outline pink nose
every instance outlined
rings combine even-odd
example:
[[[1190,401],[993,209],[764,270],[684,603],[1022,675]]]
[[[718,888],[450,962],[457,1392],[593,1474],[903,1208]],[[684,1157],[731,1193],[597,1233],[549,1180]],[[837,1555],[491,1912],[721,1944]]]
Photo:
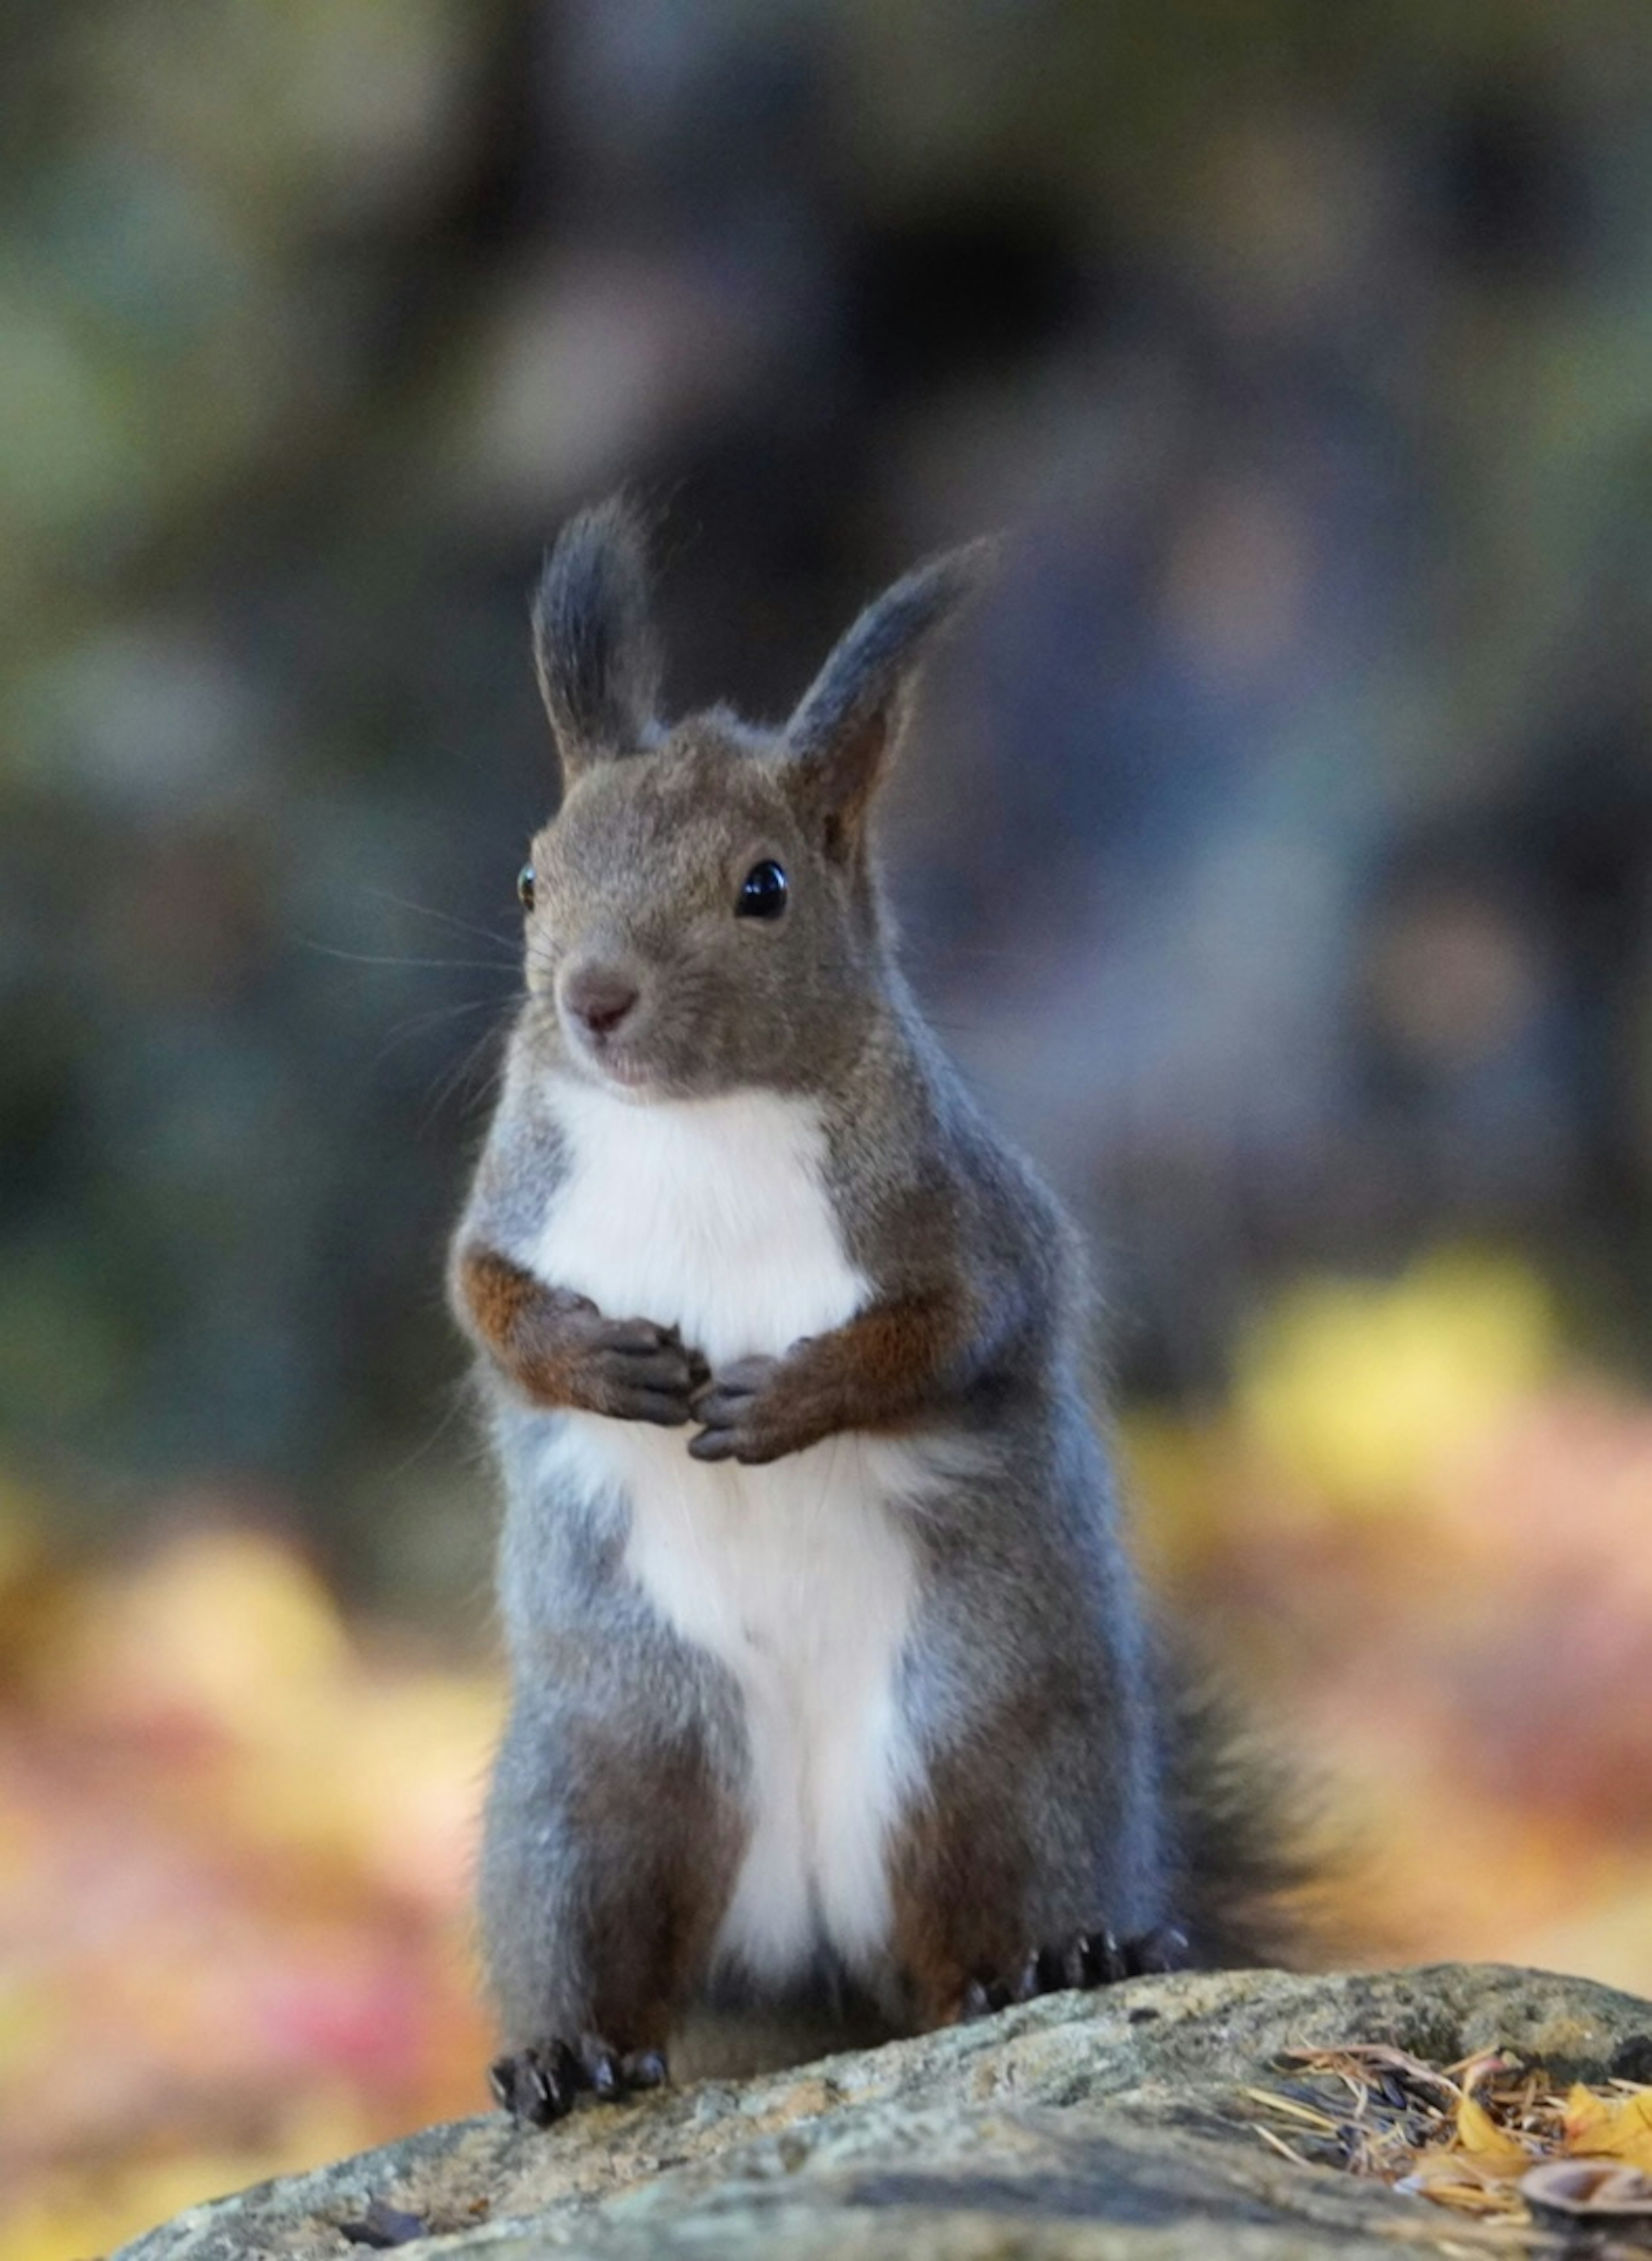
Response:
[[[562,990],[565,1009],[594,1037],[606,1038],[615,1031],[636,1005],[639,993],[634,982],[616,970],[598,965],[577,968],[567,976]]]

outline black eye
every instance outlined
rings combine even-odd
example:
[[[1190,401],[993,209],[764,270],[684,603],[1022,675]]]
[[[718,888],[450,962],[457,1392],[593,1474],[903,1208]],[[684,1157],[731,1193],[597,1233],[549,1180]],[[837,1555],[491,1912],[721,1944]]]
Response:
[[[523,865],[518,875],[516,885],[519,900],[524,910],[532,912],[535,903],[535,875],[534,866],[530,864]]]
[[[787,894],[787,881],[781,865],[770,858],[757,864],[743,879],[736,908],[736,915],[767,920],[778,919],[785,910]]]

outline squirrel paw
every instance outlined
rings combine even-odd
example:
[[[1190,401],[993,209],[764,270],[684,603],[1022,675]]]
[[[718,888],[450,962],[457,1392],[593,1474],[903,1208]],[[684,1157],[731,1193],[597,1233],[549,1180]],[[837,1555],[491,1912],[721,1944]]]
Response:
[[[691,1395],[692,1417],[702,1425],[700,1433],[688,1441],[691,1456],[707,1462],[732,1459],[749,1464],[766,1463],[797,1447],[795,1442],[784,1433],[772,1392],[782,1360],[758,1354],[735,1361],[711,1376]]]
[[[621,2053],[599,2037],[585,2035],[575,2043],[551,2041],[500,2056],[489,2067],[488,2080],[497,2103],[522,2124],[547,2127],[571,2111],[578,2094],[586,2092],[605,2101],[618,2100],[629,2093],[660,2086],[668,2077],[664,2056],[654,2049]]]
[[[1047,1992],[1090,1988],[1138,1976],[1189,1968],[1190,1957],[1187,1936],[1174,1926],[1162,1925],[1120,1941],[1107,1928],[1075,1933],[1062,1942],[1030,1953],[1009,1978],[973,1978],[965,1986],[959,2015],[966,2021]]]
[[[677,1330],[640,1318],[616,1321],[605,1318],[591,1305],[588,1317],[581,1310],[574,1321],[578,1339],[575,1353],[578,1402],[611,1418],[678,1427],[690,1419],[690,1392],[705,1382],[707,1370],[699,1354],[685,1346]]]

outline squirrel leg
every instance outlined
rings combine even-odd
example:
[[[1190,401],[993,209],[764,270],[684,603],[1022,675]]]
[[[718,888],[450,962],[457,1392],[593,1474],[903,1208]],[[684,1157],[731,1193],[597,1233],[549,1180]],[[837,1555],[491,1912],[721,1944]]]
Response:
[[[930,1793],[906,1822],[892,1849],[893,1950],[916,2025],[924,2029],[981,2015],[1042,1992],[1103,1985],[1142,1973],[1182,1967],[1192,1960],[1187,1937],[1169,1921],[1142,1922],[1153,1906],[1140,1877],[1129,1874],[1117,1850],[1129,1837],[1102,1781],[1084,1782],[1077,1768],[1063,1768],[1059,1753],[1026,1748],[1018,1764],[1005,1764],[1016,1732],[1013,1723],[981,1726],[975,1747],[957,1748],[931,1770]],[[1048,1828],[1051,1816],[1088,1818],[1088,1828]]]
[[[739,1811],[696,1745],[680,1732],[648,1740],[621,1737],[519,1704],[500,1751],[485,1827],[479,1899],[484,1950],[506,2046],[489,2071],[495,2099],[520,2120],[543,2126],[569,2112],[581,2092],[610,2100],[666,2079],[666,2039],[681,2006],[700,1979],[733,1884],[743,1834]]]

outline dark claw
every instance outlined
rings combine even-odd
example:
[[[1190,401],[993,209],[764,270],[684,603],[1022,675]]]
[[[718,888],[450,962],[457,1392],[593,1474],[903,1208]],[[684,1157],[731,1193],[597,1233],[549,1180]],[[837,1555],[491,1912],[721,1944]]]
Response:
[[[1189,1967],[1191,1958],[1187,1935],[1174,1926],[1163,1925],[1121,1942],[1108,1927],[1076,1933],[1057,1944],[1045,1946],[1026,1956],[1007,1983],[979,1978],[970,1981],[962,1996],[960,2014],[966,2019],[988,2014],[1010,2001],[1024,2002],[1038,1995],[1060,1991],[1089,1989],[1139,1975],[1167,1972]]]
[[[1191,1951],[1187,1935],[1174,1925],[1159,1926],[1125,1943],[1124,1950],[1131,1975],[1142,1975],[1170,1972],[1189,1967]]]
[[[623,2087],[617,2054],[606,2044],[597,2041],[588,2041],[581,2044],[579,2054],[581,2067],[590,2089],[601,2100],[613,2100],[623,2093]]]
[[[491,2063],[487,2070],[488,2084],[495,2101],[503,2111],[514,2114],[519,2083],[518,2060],[509,2056],[502,2056]]]
[[[1124,1951],[1110,1930],[1103,1928],[1084,1937],[1081,1942],[1087,1985],[1095,1985],[1114,1983],[1129,1975],[1131,1968]]]
[[[499,2106],[519,2121],[537,2127],[547,2127],[571,2111],[578,2092],[588,2090],[599,2101],[617,2101],[631,2091],[657,2087],[668,2078],[665,2058],[657,2049],[621,2054],[599,2036],[586,2035],[574,2047],[557,2040],[499,2057],[489,2069],[490,2085]]]
[[[966,1985],[961,1999],[960,2016],[963,2021],[969,2021],[983,2017],[990,2013],[992,2006],[986,1988],[979,1980],[972,1979]]]
[[[532,2126],[545,2127],[564,2116],[573,2107],[573,2085],[554,2071],[539,2050],[529,2049],[498,2058],[489,2069],[490,2085],[499,2106],[518,2120]]]

